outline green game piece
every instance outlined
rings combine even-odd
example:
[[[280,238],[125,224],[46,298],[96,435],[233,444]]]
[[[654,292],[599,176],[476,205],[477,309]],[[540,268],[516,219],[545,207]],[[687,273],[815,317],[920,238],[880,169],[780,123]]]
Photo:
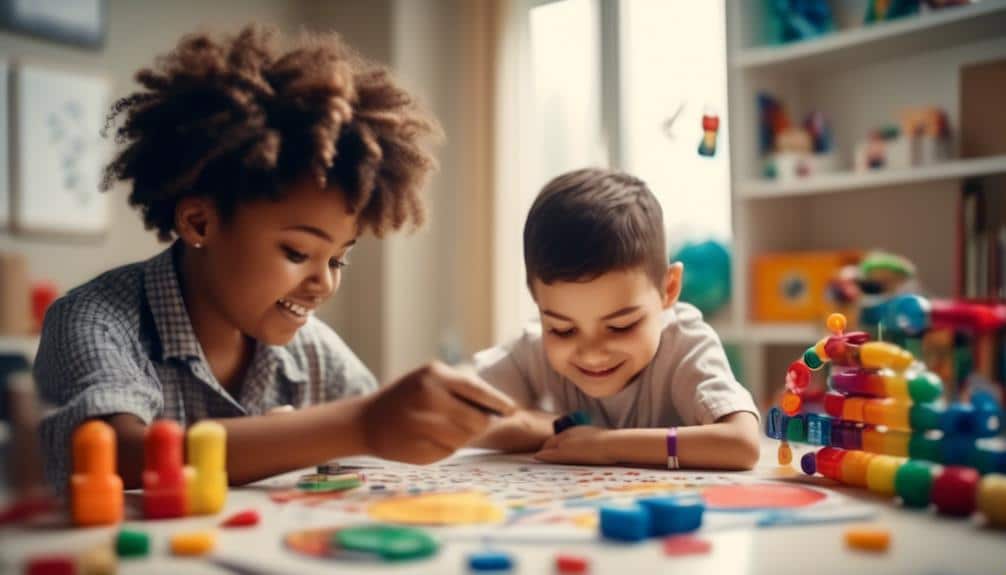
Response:
[[[912,433],[909,443],[909,457],[912,459],[924,460],[938,463],[942,462],[942,452],[939,440],[926,437],[923,432]]]
[[[121,530],[116,537],[115,546],[116,552],[119,557],[144,557],[150,554],[150,539],[148,533],[137,531]]]
[[[314,480],[302,480],[297,483],[297,488],[303,491],[314,492],[322,492],[341,491],[356,488],[363,484],[359,478],[343,478],[328,480],[324,479]]]
[[[813,345],[805,351],[803,358],[804,362],[810,369],[815,370],[821,367],[823,364],[822,360],[818,356]]]
[[[432,555],[438,551],[439,543],[425,532],[415,528],[377,525],[343,528],[334,534],[332,542],[342,549],[376,555],[385,561],[396,561],[422,558]]]
[[[803,417],[793,417],[788,420],[786,434],[787,441],[801,443],[806,442],[806,434]]]
[[[909,395],[914,402],[920,403],[933,401],[941,396],[943,391],[943,384],[939,377],[934,373],[929,371],[924,371],[909,379],[907,383]]]
[[[934,429],[939,429],[940,417],[943,409],[928,403],[914,403],[909,412],[910,426],[913,430],[920,431],[924,431]]]
[[[899,255],[883,252],[873,252],[866,257],[860,264],[860,271],[863,276],[867,276],[876,271],[889,271],[908,278],[914,277],[916,273],[915,265],[909,260]]]
[[[933,470],[935,465],[924,461],[910,460],[897,469],[895,476],[895,490],[901,497],[905,505],[909,507],[923,508],[929,505],[933,480]]]

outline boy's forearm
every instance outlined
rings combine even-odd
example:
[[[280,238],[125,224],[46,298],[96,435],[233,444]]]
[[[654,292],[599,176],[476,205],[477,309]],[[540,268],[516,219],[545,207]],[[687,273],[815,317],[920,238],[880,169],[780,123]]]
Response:
[[[680,427],[677,431],[677,452],[681,467],[690,468],[741,470],[751,469],[757,463],[759,455],[759,431],[756,418],[751,413],[739,412],[726,416],[714,424]],[[667,465],[667,429],[659,428],[611,430],[605,440],[607,450],[611,458],[621,464]]]
[[[542,445],[553,433],[552,421],[558,416],[544,412],[531,410],[520,410],[516,413],[507,417],[499,418],[492,422],[487,432],[474,441],[470,446],[491,449],[495,449],[506,452],[530,452],[539,450]]]
[[[336,457],[360,454],[366,451],[359,420],[363,398],[351,398],[335,402],[309,407],[295,412],[222,419],[217,420],[227,430],[227,469],[229,481],[232,485],[241,485],[281,473],[314,465]],[[119,414],[108,418],[118,435],[118,468],[127,489],[140,487],[143,464],[143,443],[146,427],[140,419],[130,414]]]

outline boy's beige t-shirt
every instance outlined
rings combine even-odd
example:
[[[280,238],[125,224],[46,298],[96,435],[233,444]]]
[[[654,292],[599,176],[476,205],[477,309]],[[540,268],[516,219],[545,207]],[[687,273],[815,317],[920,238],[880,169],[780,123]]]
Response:
[[[747,411],[758,417],[758,411],[749,392],[734,378],[719,338],[710,326],[703,321],[701,312],[689,304],[678,303],[662,313],[663,327],[659,346],[652,361],[617,394],[599,399],[590,397],[550,366],[543,350],[541,324],[536,321],[528,325],[522,336],[505,345],[488,349],[475,354],[474,362],[479,375],[523,406],[561,413],[583,410],[591,416],[592,425],[609,428],[650,428],[713,423],[722,417],[738,411]]]

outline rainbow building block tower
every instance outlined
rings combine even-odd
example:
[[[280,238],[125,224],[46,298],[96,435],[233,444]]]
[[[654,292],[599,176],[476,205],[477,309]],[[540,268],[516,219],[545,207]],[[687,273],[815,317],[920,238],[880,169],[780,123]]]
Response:
[[[766,420],[766,434],[780,440],[779,463],[787,466],[792,460],[791,442],[822,446],[819,451],[805,454],[800,465],[807,474],[818,473],[845,484],[900,497],[907,507],[925,507],[933,503],[942,514],[966,516],[979,509],[993,525],[1006,526],[1006,474],[1006,449],[995,445],[993,437],[1000,433],[1004,414],[993,398],[976,393],[970,403],[943,403],[941,381],[905,350],[891,343],[871,341],[865,332],[843,333],[847,322],[842,314],[832,314],[826,322],[832,334],[806,350],[802,358],[789,366],[786,377],[786,389],[778,406],[771,409]],[[825,414],[802,414],[802,396],[809,384],[811,372],[829,363],[833,366],[829,382],[831,390],[825,397]]]

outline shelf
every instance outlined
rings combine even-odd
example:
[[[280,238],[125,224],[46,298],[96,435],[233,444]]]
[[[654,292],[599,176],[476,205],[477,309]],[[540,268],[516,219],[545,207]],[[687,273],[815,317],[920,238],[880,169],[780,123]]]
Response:
[[[771,198],[832,193],[847,191],[901,186],[926,182],[937,182],[1006,173],[1006,155],[981,158],[965,159],[915,168],[879,170],[861,173],[855,172],[840,172],[803,179],[781,182],[773,180],[755,179],[744,180],[738,183],[738,196],[743,199]]]
[[[817,342],[824,335],[823,326],[818,324],[790,323],[783,323],[775,324],[763,323],[740,326],[712,324],[714,328],[725,343],[747,343],[777,345],[798,345],[809,346]]]
[[[735,68],[746,69],[785,67],[788,73],[794,67],[821,67],[831,70],[836,65],[843,67],[855,67],[883,60],[1002,36],[1006,26],[1006,0],[985,0],[972,5],[944,9],[888,22],[874,24],[837,32],[815,39],[783,45],[758,47],[740,50],[730,62]]]
[[[17,352],[25,354],[30,360],[34,359],[39,342],[39,336],[20,336],[0,335],[0,353],[6,353]]]

